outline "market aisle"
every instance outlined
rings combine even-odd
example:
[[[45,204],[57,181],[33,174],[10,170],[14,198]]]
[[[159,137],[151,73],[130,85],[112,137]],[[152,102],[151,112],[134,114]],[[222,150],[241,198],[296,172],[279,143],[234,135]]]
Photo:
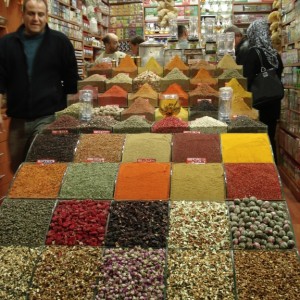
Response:
[[[285,196],[286,197],[286,201],[288,205],[292,221],[294,230],[295,231],[297,246],[298,246],[298,250],[300,253],[300,201],[297,201],[296,199],[289,189],[284,185],[283,187]]]

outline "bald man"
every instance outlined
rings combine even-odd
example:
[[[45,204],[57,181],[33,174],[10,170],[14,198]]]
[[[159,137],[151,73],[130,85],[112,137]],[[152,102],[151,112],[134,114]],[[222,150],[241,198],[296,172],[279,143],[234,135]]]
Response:
[[[118,61],[120,57],[121,58],[122,58],[126,56],[126,53],[119,51],[118,50],[119,46],[119,42],[118,38],[115,34],[111,33],[108,33],[102,40],[104,44],[105,48],[105,51],[103,52],[96,58],[95,63],[97,63],[101,62],[103,58],[109,58],[114,59]]]

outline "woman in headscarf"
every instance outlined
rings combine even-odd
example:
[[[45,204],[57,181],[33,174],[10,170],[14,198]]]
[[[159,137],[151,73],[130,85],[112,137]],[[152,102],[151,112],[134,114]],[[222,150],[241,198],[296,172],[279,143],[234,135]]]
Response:
[[[243,72],[248,81],[248,90],[250,90],[253,81],[256,75],[261,72],[261,65],[258,54],[255,49],[256,48],[260,51],[264,67],[268,69],[274,68],[280,80],[283,69],[283,64],[280,56],[273,47],[271,41],[268,22],[264,19],[254,21],[249,27],[247,31],[247,35],[249,43],[249,49],[248,56],[244,64]],[[276,153],[275,136],[277,121],[280,117],[281,99],[277,100],[259,109],[259,120],[268,126],[268,132],[274,155],[276,161]]]

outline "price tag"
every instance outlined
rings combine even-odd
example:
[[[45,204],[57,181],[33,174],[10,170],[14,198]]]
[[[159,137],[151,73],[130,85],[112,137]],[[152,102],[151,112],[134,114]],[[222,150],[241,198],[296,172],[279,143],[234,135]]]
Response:
[[[194,134],[201,134],[201,132],[199,131],[183,131],[183,133]]]
[[[52,134],[54,135],[58,135],[69,134],[69,131],[67,130],[52,130]]]
[[[186,163],[191,164],[206,164],[206,158],[187,158],[186,161]]]
[[[93,133],[96,134],[109,134],[112,133],[108,130],[93,130]]]
[[[54,159],[39,159],[38,161],[37,159],[37,164],[44,165],[52,164],[56,162]]]
[[[156,162],[156,159],[154,158],[139,158],[138,157],[137,162],[142,163],[140,162],[145,163],[145,162],[148,163]]]
[[[92,158],[88,158],[87,157],[86,162],[101,162],[101,163],[105,162],[105,159],[103,158],[96,158],[90,157]]]

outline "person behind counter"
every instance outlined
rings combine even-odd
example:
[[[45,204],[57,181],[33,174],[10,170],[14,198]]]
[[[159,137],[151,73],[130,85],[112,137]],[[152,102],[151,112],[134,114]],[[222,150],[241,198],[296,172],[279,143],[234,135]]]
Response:
[[[246,61],[248,52],[249,44],[248,40],[247,40],[246,36],[244,36],[242,31],[241,30],[241,29],[234,25],[233,25],[229,27],[227,27],[224,31],[224,33],[231,32],[233,32],[235,35],[235,49],[236,63],[239,65],[244,65],[245,61]]]
[[[183,25],[178,25],[178,47],[181,49],[187,49],[188,47],[188,32],[187,28]]]
[[[119,46],[119,41],[118,36],[112,33],[107,33],[102,40],[104,44],[105,50],[96,58],[95,63],[99,63],[101,62],[103,58],[108,58],[116,60],[118,62],[120,58],[122,58],[126,56],[126,53],[119,51],[118,52]]]
[[[139,56],[139,44],[143,43],[144,41],[143,37],[139,36],[134,36],[136,37],[131,38],[130,42],[129,42],[131,50],[131,55],[134,56]]]
[[[4,35],[0,40],[0,108],[5,93],[6,95],[6,113],[11,119],[8,131],[9,159],[11,163],[10,167],[13,173],[24,160],[28,149],[35,135],[40,132],[42,128],[55,120],[55,113],[67,107],[67,94],[77,94],[77,82],[79,78],[74,48],[67,36],[58,31],[50,29],[47,23],[48,15],[48,7],[47,0],[24,0],[22,10],[23,24],[14,32]],[[3,131],[3,120],[0,112],[0,131]]]

